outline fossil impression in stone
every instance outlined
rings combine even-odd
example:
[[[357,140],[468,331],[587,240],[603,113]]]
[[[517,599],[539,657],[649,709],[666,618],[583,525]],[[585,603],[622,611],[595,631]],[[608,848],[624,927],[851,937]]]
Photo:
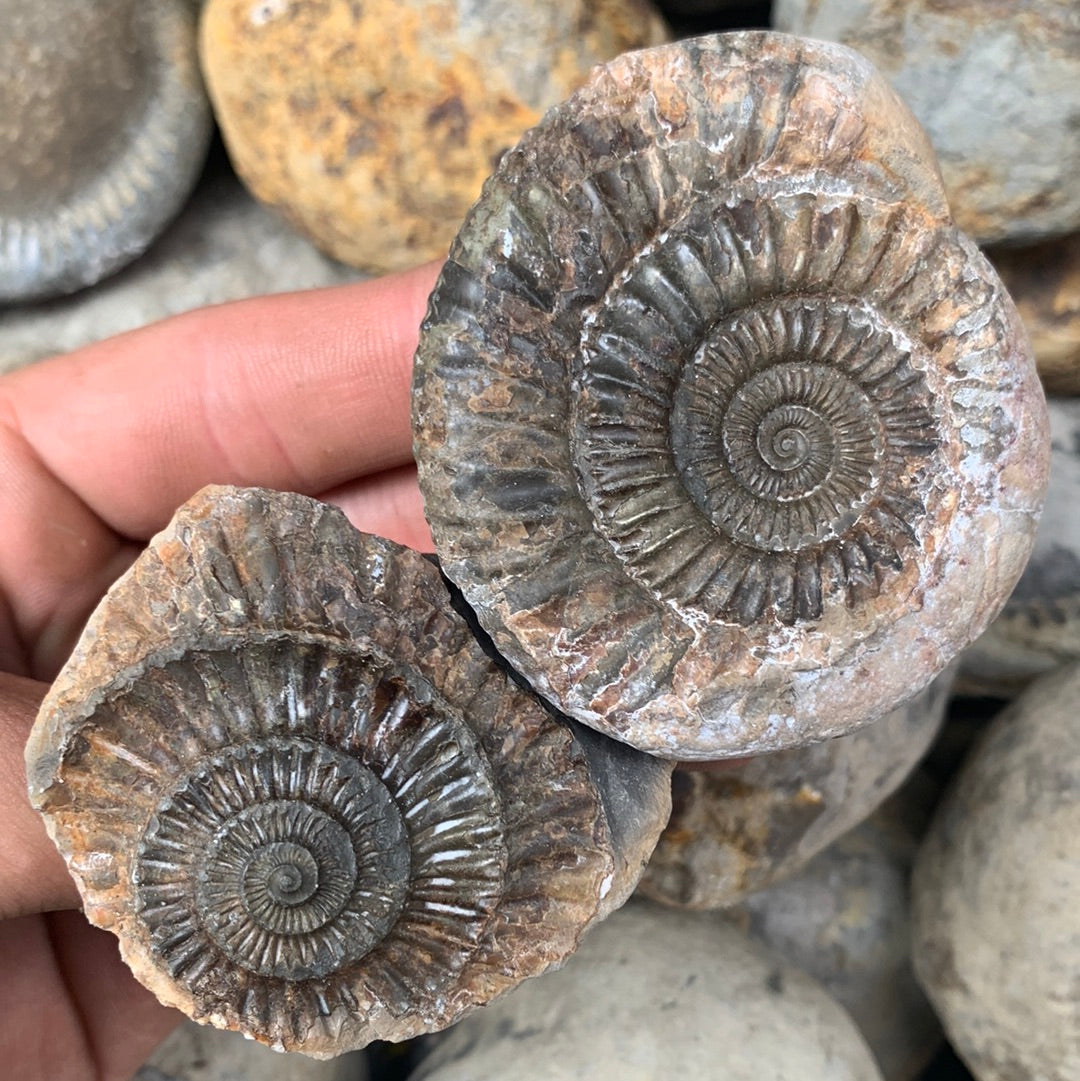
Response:
[[[212,130],[210,111],[197,65],[194,13],[188,0],[95,0],[91,3],[72,3],[68,0],[0,0],[0,249],[0,303],[44,298],[81,289],[119,269],[144,251],[181,206],[199,175]]]
[[[419,554],[354,530],[339,511],[310,499],[258,490],[206,489],[186,505],[107,596],[43,705],[26,752],[31,795],[79,885],[89,920],[118,934],[127,965],[160,999],[201,1021],[239,1030],[276,1047],[325,1057],[380,1039],[403,1039],[437,1027],[568,956],[586,926],[626,899],[668,814],[669,767],[554,718],[488,658],[456,612],[437,569]]]
[[[428,516],[445,572],[459,585],[501,653],[558,708],[644,750],[674,758],[705,759],[762,753],[849,731],[890,711],[927,683],[996,613],[1027,559],[1045,483],[1047,442],[1043,397],[1015,311],[985,258],[951,223],[930,148],[911,114],[866,61],[844,47],[749,31],[704,38],[626,55],[605,66],[506,155],[456,238],[423,325],[414,376],[414,446]]]
[[[666,904],[693,909],[725,908],[800,871],[812,858],[861,821],[898,788],[925,753],[942,725],[952,673],[945,673],[909,702],[868,726],[835,739],[742,760],[677,767],[672,777],[673,807],[671,817],[651,857],[640,886],[641,894]]]

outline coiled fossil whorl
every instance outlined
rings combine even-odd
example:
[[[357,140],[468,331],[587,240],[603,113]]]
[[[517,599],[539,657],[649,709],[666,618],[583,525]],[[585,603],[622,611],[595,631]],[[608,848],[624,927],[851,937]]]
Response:
[[[118,933],[126,963],[162,1000],[198,1019],[245,1032],[273,1045],[321,1056],[445,1026],[466,1010],[568,956],[586,926],[626,898],[667,817],[667,768],[553,718],[486,656],[452,604],[436,568],[416,553],[355,531],[339,512],[313,500],[257,490],[210,489],[191,500],[106,598],[43,706],[27,750],[31,794],[79,884],[89,919]],[[640,801],[628,814],[628,788]]]
[[[414,377],[414,440],[426,508],[445,571],[459,585],[501,653],[560,709],[638,747],[674,758],[713,758],[775,750],[850,730],[890,711],[924,685],[998,610],[1027,557],[1045,482],[1047,439],[1043,400],[1014,310],[985,258],[951,224],[930,148],[910,113],[869,65],[850,50],[775,34],[743,32],[628,54],[605,66],[506,155],[457,238],[424,322]]]

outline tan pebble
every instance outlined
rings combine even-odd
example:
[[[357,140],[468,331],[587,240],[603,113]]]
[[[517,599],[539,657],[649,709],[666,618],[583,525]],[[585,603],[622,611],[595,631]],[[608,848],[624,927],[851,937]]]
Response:
[[[337,259],[374,271],[388,271],[445,255],[455,231],[499,157],[550,106],[578,87],[594,64],[629,49],[665,40],[666,27],[645,0],[540,0],[527,4],[490,0],[468,3],[457,0],[208,0],[201,25],[201,54],[208,87],[234,165],[257,197],[281,210],[292,223]]]

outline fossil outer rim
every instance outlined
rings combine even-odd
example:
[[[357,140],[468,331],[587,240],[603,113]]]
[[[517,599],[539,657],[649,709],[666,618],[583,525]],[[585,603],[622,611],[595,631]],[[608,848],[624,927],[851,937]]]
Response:
[[[842,47],[750,32],[707,38],[627,55],[597,70],[590,82],[507,153],[463,226],[431,299],[414,367],[414,448],[427,514],[444,569],[461,589],[499,650],[544,695],[565,712],[643,750],[675,758],[713,758],[775,750],[848,731],[903,703],[992,619],[1026,560],[1045,484],[1047,442],[1043,401],[1015,312],[985,259],[952,225],[925,137],[905,107],[865,61]],[[581,432],[604,427],[649,466],[669,454],[666,435],[650,442],[636,431],[652,393],[660,416],[669,414],[670,383],[722,318],[791,295],[861,305],[912,345],[879,409],[901,413],[891,474],[899,487],[878,519],[876,509],[802,567],[801,557],[780,568],[732,556],[736,573],[720,584],[695,574],[702,532],[690,527],[634,536],[628,526],[654,513],[647,494],[624,496],[625,517],[591,513],[604,484],[619,496],[613,453],[581,450]],[[861,455],[878,456],[873,435],[860,437]],[[649,569],[656,551],[674,552],[665,566]],[[670,473],[659,472],[662,491],[675,491]]]

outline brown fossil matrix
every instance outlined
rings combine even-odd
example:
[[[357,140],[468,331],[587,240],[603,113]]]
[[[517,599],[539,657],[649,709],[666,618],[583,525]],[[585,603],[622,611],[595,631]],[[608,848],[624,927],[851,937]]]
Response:
[[[1016,312],[984,256],[952,223],[928,142],[910,112],[865,59],[844,47],[749,31],[708,37],[626,55],[604,66],[505,156],[457,236],[423,324],[414,372],[414,447],[428,517],[445,572],[458,584],[501,653],[558,708],[644,750],[674,758],[709,759],[761,753],[843,733],[887,713],[923,687],[997,613],[1028,557],[1046,480],[1048,444],[1044,400]]]
[[[1080,232],[1028,247],[993,250],[989,255],[1015,303],[1030,337],[1038,371],[1049,394],[1080,395]]]
[[[198,1020],[241,1031],[278,1048],[326,1058],[377,1039],[402,1039],[447,1025],[464,1012],[566,958],[587,926],[627,898],[669,812],[669,767],[553,717],[488,658],[452,604],[437,568],[415,552],[354,530],[339,511],[308,498],[265,491],[210,488],[191,499],[105,598],[41,708],[26,751],[31,795],[79,886],[89,920],[118,934],[125,962],[158,997]]]
[[[294,225],[337,259],[374,271],[397,269],[444,255],[457,228],[499,155],[550,107],[580,85],[594,64],[629,49],[666,40],[666,27],[647,0],[327,0],[208,0],[202,13],[201,56],[212,100],[234,166],[256,196],[284,213]]]
[[[680,765],[672,775],[673,805],[671,817],[654,850],[639,888],[645,896],[669,905],[695,909],[723,909],[798,872],[819,853],[860,822],[900,786],[930,746],[943,721],[952,674],[947,672],[903,706],[859,730],[830,740],[736,761]]]

